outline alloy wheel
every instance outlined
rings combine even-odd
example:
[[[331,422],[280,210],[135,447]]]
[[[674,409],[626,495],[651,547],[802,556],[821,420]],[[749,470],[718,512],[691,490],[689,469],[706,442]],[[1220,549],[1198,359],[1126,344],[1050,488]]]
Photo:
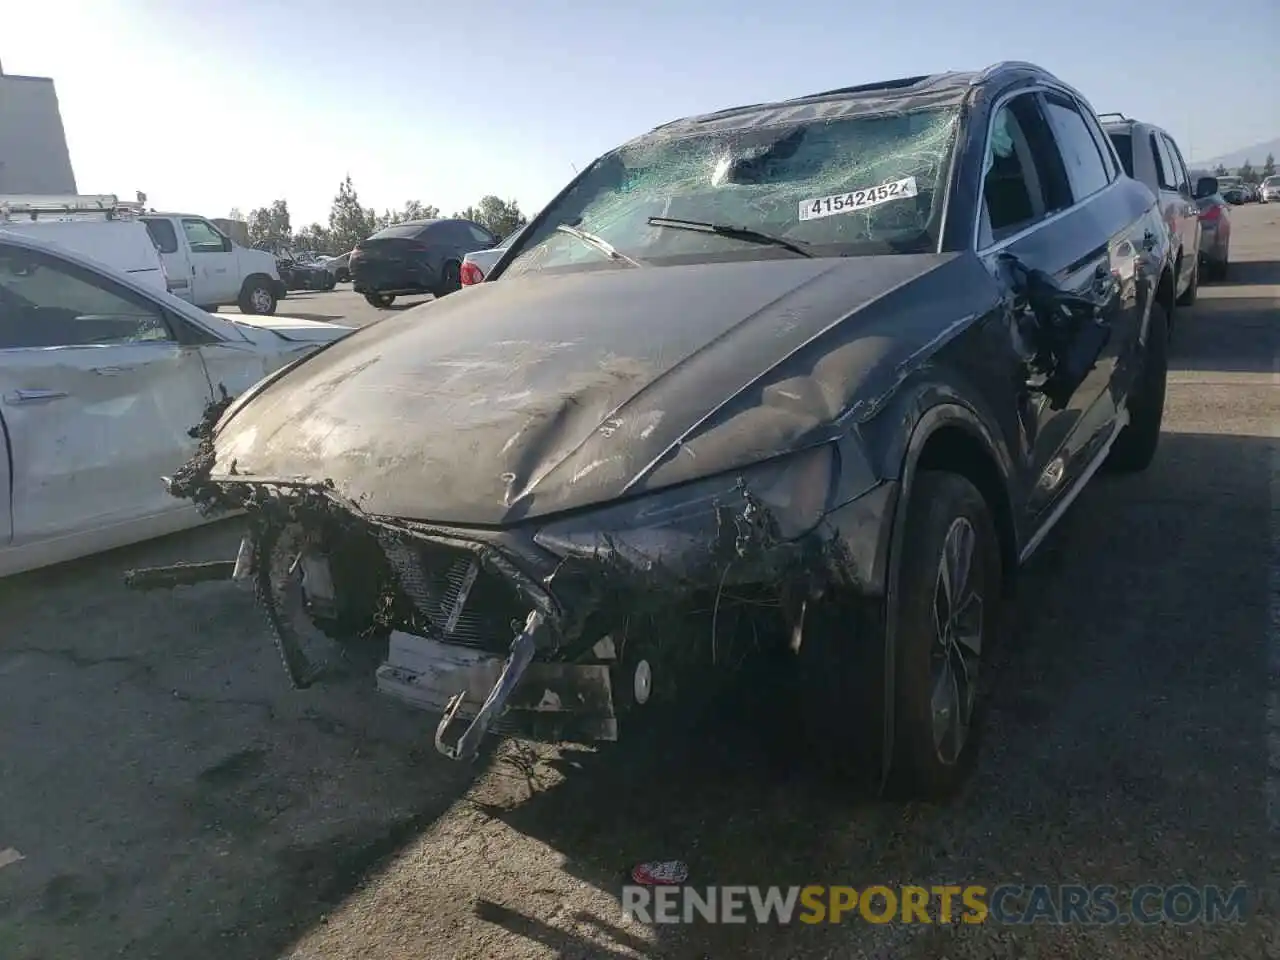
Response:
[[[963,752],[970,733],[977,696],[978,671],[982,649],[983,625],[983,599],[974,582],[980,573],[976,570],[977,534],[967,517],[959,517],[953,521],[944,540],[935,583],[933,609],[936,641],[931,652],[931,702],[934,744],[939,760],[946,764],[955,764]]]

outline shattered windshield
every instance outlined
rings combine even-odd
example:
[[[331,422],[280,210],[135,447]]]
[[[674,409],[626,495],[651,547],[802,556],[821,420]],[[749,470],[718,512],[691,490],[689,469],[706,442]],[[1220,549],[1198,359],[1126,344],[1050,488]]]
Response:
[[[783,240],[815,257],[923,252],[932,248],[958,116],[956,107],[676,136],[655,133],[598,159],[566,195],[553,203],[526,246],[506,269],[507,277],[551,269],[627,266],[558,226],[564,225],[601,240],[627,258],[653,264],[798,255],[783,244],[682,227],[650,218],[684,220]]]

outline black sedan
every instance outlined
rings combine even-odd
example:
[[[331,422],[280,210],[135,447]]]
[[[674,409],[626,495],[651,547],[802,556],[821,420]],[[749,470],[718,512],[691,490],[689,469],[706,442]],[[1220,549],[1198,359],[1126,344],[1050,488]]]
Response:
[[[362,294],[371,305],[382,308],[389,307],[398,295],[429,294],[440,297],[461,288],[461,263],[468,252],[495,247],[500,241],[483,226],[466,219],[429,219],[408,221],[386,227],[356,245],[349,255],[348,268],[355,292]]]
[[[978,73],[923,76],[732,109],[670,123],[607,153],[572,181],[521,234],[488,282],[360,330],[209,411],[199,454],[170,481],[170,491],[210,509],[246,508],[251,522],[236,574],[254,578],[292,681],[300,686],[369,654],[380,689],[440,713],[436,747],[453,757],[473,757],[491,723],[541,736],[610,740],[673,698],[705,692],[746,663],[769,664],[778,710],[801,722],[797,746],[841,773],[864,771],[915,795],[945,796],[960,783],[974,751],[976,691],[1017,572],[1101,465],[1133,472],[1151,463],[1159,437],[1166,379],[1166,328],[1174,297],[1169,236],[1150,190],[1125,176],[1091,108],[1076,91],[1035,65],[1007,62]]]

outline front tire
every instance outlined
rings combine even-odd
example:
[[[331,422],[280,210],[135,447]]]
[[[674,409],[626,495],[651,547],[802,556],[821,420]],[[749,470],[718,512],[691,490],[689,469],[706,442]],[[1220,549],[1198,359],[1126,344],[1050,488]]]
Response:
[[[1158,303],[1153,302],[1142,368],[1127,400],[1130,419],[1115,441],[1107,460],[1108,468],[1117,472],[1139,472],[1145,469],[1153,459],[1159,442],[1167,383],[1167,323],[1164,308]]]
[[[268,281],[264,279],[249,279],[244,285],[238,299],[238,306],[242,313],[253,315],[271,315],[275,313],[278,301],[276,295]]]
[[[365,296],[366,301],[372,306],[379,309],[385,309],[390,307],[396,299],[394,295],[375,293],[367,293]]]
[[[1001,554],[996,529],[984,497],[968,479],[956,473],[928,470],[917,475],[907,506],[906,528],[899,562],[894,685],[895,730],[889,784],[895,794],[929,800],[945,800],[959,789],[972,767],[978,740],[980,670],[996,637],[1002,606]]]

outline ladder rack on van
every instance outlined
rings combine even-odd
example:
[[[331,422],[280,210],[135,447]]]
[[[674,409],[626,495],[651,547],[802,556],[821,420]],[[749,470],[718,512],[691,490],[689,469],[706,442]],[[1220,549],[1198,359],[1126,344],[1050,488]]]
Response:
[[[141,212],[142,204],[121,202],[114,194],[88,195],[0,195],[0,223],[38,219],[71,220],[94,219],[120,220],[133,219]]]

